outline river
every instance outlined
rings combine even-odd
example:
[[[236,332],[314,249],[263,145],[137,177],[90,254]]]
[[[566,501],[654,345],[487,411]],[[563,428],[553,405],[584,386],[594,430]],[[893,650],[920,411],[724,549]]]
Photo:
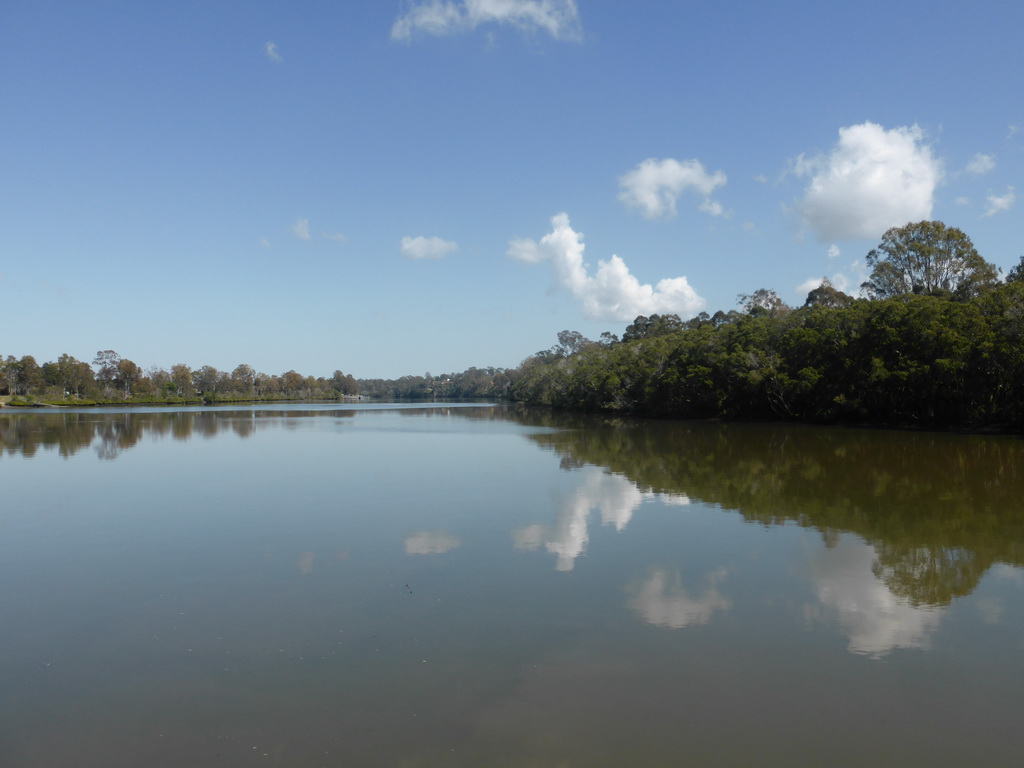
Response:
[[[0,765],[7,767],[461,766],[595,768],[630,766],[944,766],[1017,764],[1024,749],[1024,441],[1014,437],[582,417],[486,405],[394,405],[361,403],[176,409],[94,409],[0,413]]]

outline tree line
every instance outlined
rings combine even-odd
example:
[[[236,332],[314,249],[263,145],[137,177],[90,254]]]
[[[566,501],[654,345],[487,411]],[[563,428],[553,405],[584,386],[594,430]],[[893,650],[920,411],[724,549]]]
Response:
[[[565,409],[629,413],[679,418],[781,419],[914,426],[1024,426],[1024,258],[1005,276],[980,256],[965,233],[936,221],[923,221],[888,230],[866,259],[871,272],[858,297],[849,296],[824,279],[800,307],[788,307],[773,290],[763,288],[738,296],[738,309],[700,314],[686,322],[674,314],[639,316],[618,336],[607,331],[595,342],[574,331],[561,331],[556,345],[526,358],[517,368],[471,368],[460,373],[412,375],[394,379],[357,379],[337,369],[330,378],[306,376],[293,371],[270,376],[242,363],[229,373],[207,365],[195,370],[183,364],[146,370],[111,350],[100,350],[90,365],[66,354],[39,366],[32,356],[0,358],[0,391],[12,404],[109,402],[168,403],[335,398],[353,396],[387,399],[504,399]]]
[[[280,375],[260,373],[244,363],[229,372],[207,365],[194,370],[185,364],[175,364],[168,370],[157,366],[144,371],[134,362],[112,350],[100,350],[91,364],[64,353],[55,361],[38,364],[33,355],[0,357],[0,396],[8,396],[11,405],[28,404],[151,403],[172,404],[202,402],[328,399],[356,396],[379,399],[465,399],[506,397],[514,372],[501,368],[488,367],[437,375],[410,375],[395,379],[358,379],[337,369],[330,378],[305,376],[292,370]]]
[[[33,356],[0,358],[0,395],[11,396],[10,404],[41,402],[77,403],[99,402],[164,403],[217,402],[260,400],[333,398],[358,394],[358,385],[354,377],[337,369],[331,378],[304,376],[292,370],[280,375],[261,374],[246,364],[240,364],[229,373],[208,365],[194,370],[184,364],[174,365],[168,370],[156,366],[144,372],[136,363],[112,350],[100,350],[91,364],[64,353],[55,361],[38,364]]]
[[[738,296],[741,311],[703,313],[686,322],[674,315],[637,317],[620,339],[608,333],[593,342],[570,330],[558,334],[559,344],[527,359],[515,373],[509,394],[513,400],[568,409],[614,411],[681,418],[784,419],[936,427],[997,425],[1024,428],[1024,256],[1003,280],[997,268],[979,256],[968,236],[939,222],[920,222],[889,230],[866,260],[872,270],[859,299],[844,293],[825,280],[796,308],[787,306],[772,289]]]

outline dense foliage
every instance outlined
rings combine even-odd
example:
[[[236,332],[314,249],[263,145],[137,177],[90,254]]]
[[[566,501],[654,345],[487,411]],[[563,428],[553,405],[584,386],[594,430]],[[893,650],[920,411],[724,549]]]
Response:
[[[329,379],[301,375],[293,370],[280,375],[258,373],[248,365],[242,363],[229,373],[208,365],[195,370],[183,364],[173,365],[169,371],[156,367],[145,372],[135,363],[111,350],[100,350],[91,365],[64,353],[57,361],[38,364],[33,356],[0,358],[0,395],[6,395],[11,405],[41,403],[84,404],[98,402],[155,403],[180,403],[329,398],[358,394],[358,384],[352,376],[338,371]]]
[[[524,362],[510,392],[515,400],[552,406],[597,411],[624,411],[681,418],[790,419],[937,426],[999,424],[1024,425],[1024,283],[1010,282],[963,301],[938,296],[909,294],[882,300],[851,299],[846,306],[807,305],[792,311],[737,313],[692,321],[682,330],[610,345],[593,345],[572,355],[540,354]]]
[[[624,412],[680,418],[782,419],[934,427],[995,425],[1024,428],[1024,257],[1001,284],[996,268],[979,257],[965,234],[936,222],[921,222],[888,231],[881,245],[870,254],[872,278],[864,287],[871,298],[854,299],[825,282],[810,293],[804,306],[793,310],[766,288],[738,298],[743,312],[703,314],[685,323],[674,317],[637,317],[620,340],[605,334],[601,343],[577,339],[572,350],[562,344],[528,358],[514,375],[510,393],[513,400],[568,409]]]

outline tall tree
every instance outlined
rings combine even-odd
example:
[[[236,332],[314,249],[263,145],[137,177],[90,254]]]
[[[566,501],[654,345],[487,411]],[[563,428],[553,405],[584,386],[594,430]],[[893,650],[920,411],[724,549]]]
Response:
[[[172,382],[178,395],[184,397],[190,396],[194,393],[192,378],[193,374],[189,366],[180,363],[172,366],[170,376]]]
[[[821,284],[809,292],[804,305],[806,307],[844,308],[849,306],[855,301],[852,297],[836,288],[828,278],[823,278]]]
[[[220,370],[210,365],[205,365],[198,370],[193,372],[192,377],[192,385],[196,391],[203,394],[214,393],[221,378]]]
[[[1006,280],[1007,283],[1018,282],[1024,282],[1024,254],[1019,259],[1018,263],[1007,273]]]
[[[135,363],[128,359],[123,359],[118,361],[117,368],[116,382],[126,398],[130,396],[137,384],[143,378],[143,373],[140,367]]]
[[[103,350],[97,352],[93,364],[96,368],[96,380],[103,384],[110,384],[117,378],[117,366],[121,359],[119,355],[113,350]]]
[[[83,389],[90,386],[94,380],[94,375],[90,366],[86,363],[80,361],[64,352],[58,359],[56,363],[58,385],[62,386],[65,393],[73,393],[77,396],[81,394]]]
[[[37,391],[43,383],[42,372],[34,357],[30,355],[25,355],[16,364],[16,394],[29,394]]]
[[[358,393],[358,386],[354,378],[351,374],[345,374],[340,370],[335,370],[330,381],[333,388],[337,390],[340,394],[347,395],[353,395]]]
[[[655,314],[648,317],[639,314],[625,330],[621,341],[626,342],[666,335],[681,330],[685,327],[678,315],[674,314],[668,314],[663,315]]]
[[[754,315],[765,314],[776,316],[787,314],[791,310],[778,295],[776,291],[769,289],[761,288],[750,294],[741,294],[737,296],[738,303],[745,313]]]
[[[593,343],[580,333],[576,331],[568,330],[564,330],[557,333],[558,343],[556,351],[564,356],[569,356],[575,354]]]
[[[231,385],[237,392],[244,393],[248,393],[253,389],[256,373],[252,367],[244,363],[237,366],[233,371],[231,375]]]
[[[867,266],[872,270],[869,279],[860,286],[871,298],[882,299],[911,293],[932,294],[947,292],[959,298],[967,298],[977,295],[983,288],[994,286],[998,281],[998,269],[979,255],[969,237],[959,229],[950,227],[939,221],[921,221],[888,230],[883,236],[881,243],[866,256]]]

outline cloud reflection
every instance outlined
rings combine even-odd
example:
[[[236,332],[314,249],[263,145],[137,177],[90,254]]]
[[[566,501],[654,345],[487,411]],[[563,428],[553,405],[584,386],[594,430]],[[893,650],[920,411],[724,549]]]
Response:
[[[946,608],[917,608],[907,600],[896,596],[872,570],[877,557],[873,547],[849,536],[842,536],[835,546],[822,550],[811,568],[811,576],[816,586],[819,600],[827,608],[836,612],[841,629],[849,638],[848,651],[880,659],[895,649],[927,649],[930,645],[930,638],[943,618]]]
[[[513,532],[515,547],[523,549],[537,549],[542,546],[557,557],[556,569],[560,571],[572,571],[575,561],[585,550],[588,539],[588,519],[592,510],[599,510],[602,524],[613,525],[619,532],[624,529],[642,502],[661,496],[653,492],[641,491],[637,485],[624,476],[608,473],[595,467],[583,468],[584,478],[580,486],[561,505],[553,525],[534,524]],[[675,505],[689,504],[689,499],[681,495],[662,498]]]
[[[642,583],[629,604],[647,623],[666,628],[678,629],[688,626],[706,624],[715,612],[731,608],[731,603],[718,592],[717,583],[726,577],[727,573],[723,568],[708,574],[708,585],[700,597],[691,596],[682,583],[681,576],[678,572],[672,573],[665,569],[655,569],[647,580]]]
[[[312,573],[315,556],[314,552],[304,552],[299,555],[296,566],[300,573],[304,575],[308,575]]]
[[[458,547],[462,543],[460,539],[444,531],[422,531],[413,533],[405,538],[405,554],[427,555],[432,554],[442,554]]]

